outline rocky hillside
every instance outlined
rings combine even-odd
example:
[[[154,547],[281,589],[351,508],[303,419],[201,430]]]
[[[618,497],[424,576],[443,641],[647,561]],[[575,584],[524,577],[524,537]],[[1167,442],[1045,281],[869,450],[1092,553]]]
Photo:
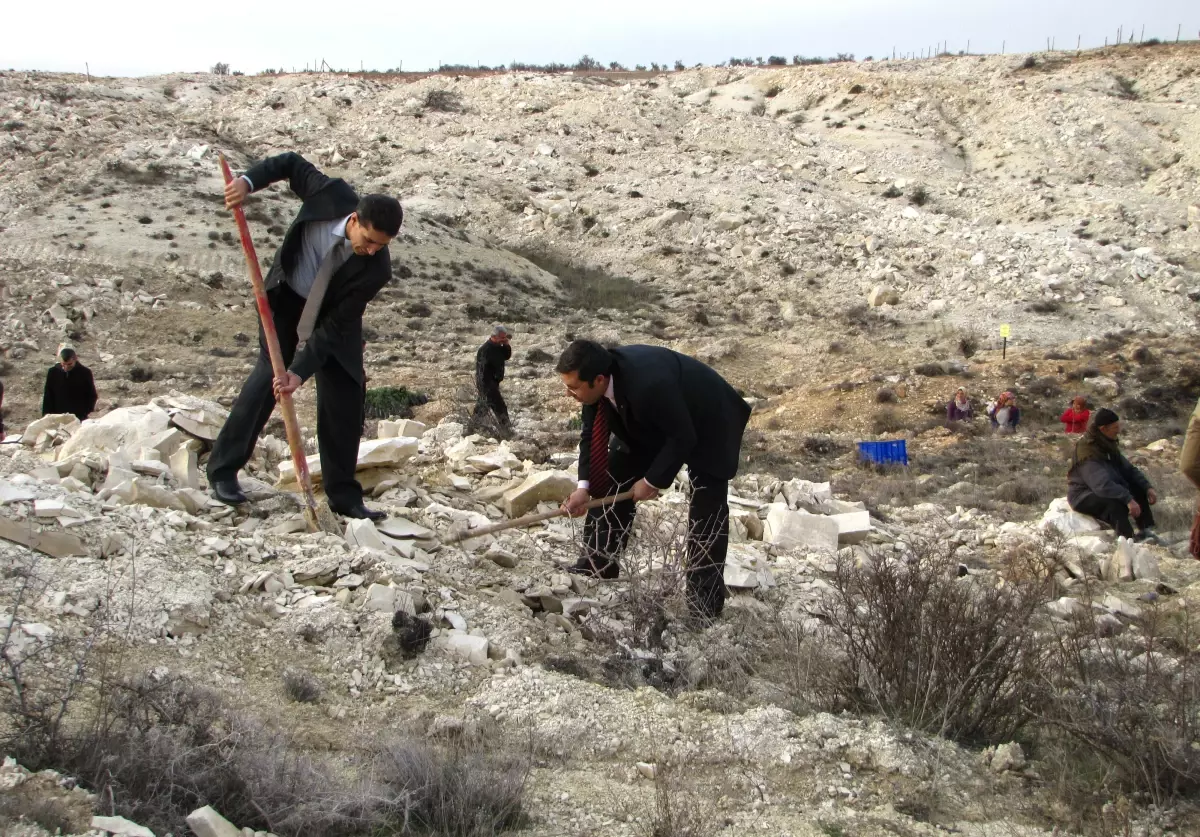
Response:
[[[1183,424],[1200,394],[1194,302],[1200,295],[1200,51],[1187,44],[1043,56],[971,57],[779,69],[703,68],[638,80],[517,74],[401,82],[373,76],[169,77],[130,80],[0,72],[0,366],[8,431],[23,438],[0,449],[0,648],[18,666],[0,674],[0,738],[27,767],[76,775],[95,796],[72,792],[59,775],[5,767],[0,825],[83,834],[88,826],[182,832],[184,815],[209,803],[237,825],[280,834],[382,834],[404,822],[454,834],[700,835],[1189,834],[1198,821],[1186,798],[1200,780],[1191,725],[1197,706],[1189,628],[1200,572],[1186,552],[1195,492],[1175,471]],[[409,213],[392,253],[396,278],[368,310],[370,380],[428,393],[413,422],[372,422],[359,475],[390,521],[319,535],[302,532],[278,427],[269,426],[245,479],[256,502],[237,512],[209,501],[198,469],[256,350],[241,252],[221,201],[216,149],[238,165],[293,149],[363,190],[398,194]],[[550,367],[570,335],[669,345],[713,363],[756,407],[732,497],[731,606],[716,627],[690,625],[672,594],[681,572],[682,491],[645,505],[623,581],[597,584],[564,573],[580,547],[578,527],[564,521],[455,545],[449,534],[554,505],[572,485],[574,408]],[[1119,544],[1061,508],[1064,441],[1056,416],[1077,392],[1124,414],[1127,451],[1160,490],[1160,545]],[[466,426],[474,351],[496,320],[516,330],[506,385],[517,433],[504,444]],[[102,399],[95,421],[37,421],[42,376],[65,342],[94,370]],[[62,689],[79,688],[68,726],[76,735],[99,708],[110,754],[98,763],[74,740],[34,737],[21,683],[52,707]],[[977,402],[1012,388],[1026,413],[1017,436],[992,437],[984,421],[944,427],[944,402],[961,384]],[[264,262],[278,245],[297,203],[279,187],[251,198],[247,214]],[[908,468],[862,468],[857,440],[905,439]],[[972,672],[995,652],[1012,673],[985,698],[946,697],[934,684],[985,693]],[[888,662],[912,657],[927,680],[919,701]],[[313,394],[303,389],[297,402],[312,453]],[[879,645],[864,660],[853,648],[860,629]]]

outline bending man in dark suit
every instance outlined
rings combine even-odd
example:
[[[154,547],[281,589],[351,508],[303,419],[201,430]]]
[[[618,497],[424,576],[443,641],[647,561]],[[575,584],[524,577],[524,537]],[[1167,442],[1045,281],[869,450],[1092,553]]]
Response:
[[[274,407],[277,394],[295,392],[309,377],[317,378],[317,432],[324,488],[332,510],[352,518],[381,519],[385,514],[367,509],[355,473],[362,420],[363,354],[362,319],[366,306],[392,277],[388,245],[399,230],[404,215],[397,199],[383,195],[358,196],[344,180],[328,177],[298,154],[289,152],[268,158],[225,187],[226,207],[238,206],[248,194],[284,179],[303,203],[276,254],[265,283],[287,373],[275,379],[260,323],[260,355],[215,443],[206,471],[215,498],[230,505],[247,502],[237,482],[237,473],[251,457],[256,442]]]
[[[592,341],[576,340],[564,351],[555,367],[570,394],[583,405],[578,488],[563,505],[575,517],[590,497],[608,496],[632,488],[634,499],[617,503],[605,510],[590,509],[585,525],[585,554],[570,571],[605,579],[619,576],[618,558],[631,530],[637,501],[651,499],[671,485],[680,468],[686,463],[691,485],[687,553],[687,593],[690,610],[696,615],[712,618],[721,614],[725,597],[723,573],[728,544],[728,482],[737,472],[742,437],[751,408],[716,371],[692,358],[661,347],[634,345],[609,350]]]

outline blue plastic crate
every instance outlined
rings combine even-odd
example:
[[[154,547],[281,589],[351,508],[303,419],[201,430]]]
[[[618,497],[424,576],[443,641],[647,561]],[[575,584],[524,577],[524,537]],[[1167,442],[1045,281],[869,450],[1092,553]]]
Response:
[[[908,460],[905,440],[893,440],[891,441],[867,442],[859,442],[858,446],[860,459],[865,459],[877,464],[899,463],[908,466]]]

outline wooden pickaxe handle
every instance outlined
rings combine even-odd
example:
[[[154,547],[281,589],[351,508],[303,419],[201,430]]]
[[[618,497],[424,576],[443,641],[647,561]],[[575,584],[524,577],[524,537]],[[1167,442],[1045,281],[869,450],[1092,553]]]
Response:
[[[553,511],[528,515],[519,518],[494,525],[455,534],[446,539],[444,543],[450,544],[488,535],[515,528],[521,528],[568,514],[564,509],[560,508]],[[590,500],[582,508],[586,510],[596,508],[633,498],[633,491],[629,490],[615,495]]]

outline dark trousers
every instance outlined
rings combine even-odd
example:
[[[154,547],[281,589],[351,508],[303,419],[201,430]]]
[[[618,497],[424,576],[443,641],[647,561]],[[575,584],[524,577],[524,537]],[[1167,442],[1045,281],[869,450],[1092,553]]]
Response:
[[[726,595],[723,574],[728,548],[729,516],[727,496],[728,482],[689,468],[691,488],[687,542],[686,570],[688,599],[693,608],[705,614],[715,616],[721,613]],[[633,500],[624,500],[608,506],[589,510],[584,523],[584,544],[587,556],[597,563],[618,560],[625,548],[633,525],[636,509]],[[634,456],[617,445],[609,452],[609,470],[615,484],[610,494],[626,491],[645,474],[646,466],[638,464]]]
[[[324,489],[331,506],[340,509],[360,504],[363,498],[362,489],[355,476],[361,427],[363,423],[363,385],[331,358],[315,374],[317,397],[317,433]],[[216,441],[207,465],[208,481],[233,480],[251,457],[256,443],[276,404],[273,388],[274,377],[261,326],[259,332],[260,353],[255,366],[246,380]],[[296,330],[305,300],[285,285],[281,285],[268,293],[285,367],[293,361],[298,342]]]
[[[1134,533],[1127,504],[1118,500],[1104,499],[1088,493],[1073,507],[1075,511],[1091,516],[1113,528],[1118,534],[1127,537],[1132,537]],[[1145,491],[1135,486],[1131,486],[1130,491],[1135,501],[1139,504],[1141,511],[1135,522],[1139,530],[1155,526],[1150,504]]]
[[[493,379],[477,376],[476,382],[477,390],[477,398],[473,417],[478,421],[486,420],[489,409],[493,415],[501,428],[508,428],[510,423],[508,409],[500,391],[499,383]]]

